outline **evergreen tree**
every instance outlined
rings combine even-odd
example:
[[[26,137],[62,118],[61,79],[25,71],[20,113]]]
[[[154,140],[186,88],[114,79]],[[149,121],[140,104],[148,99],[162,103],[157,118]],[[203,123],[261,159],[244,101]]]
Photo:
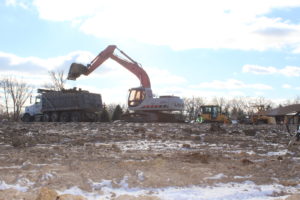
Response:
[[[102,112],[100,116],[100,121],[103,122],[110,122],[109,114],[106,108],[106,106],[104,106]]]
[[[121,115],[123,114],[123,111],[120,105],[117,105],[114,110],[112,117],[112,121],[119,120],[121,119]]]

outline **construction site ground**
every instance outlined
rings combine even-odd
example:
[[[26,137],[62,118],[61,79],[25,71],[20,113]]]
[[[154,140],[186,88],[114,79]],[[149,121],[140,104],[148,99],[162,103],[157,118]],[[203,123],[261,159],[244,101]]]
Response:
[[[103,123],[22,123],[0,122],[0,200],[49,200],[42,193],[53,192],[57,195],[56,199],[86,199],[90,200],[113,199],[119,200],[132,199],[156,200],[163,199],[248,199],[300,199],[300,144],[296,144],[287,150],[287,145],[290,137],[283,125],[243,125],[235,124],[216,126],[210,124],[174,123],[127,123],[123,122]],[[69,194],[68,198],[63,198],[63,194]]]

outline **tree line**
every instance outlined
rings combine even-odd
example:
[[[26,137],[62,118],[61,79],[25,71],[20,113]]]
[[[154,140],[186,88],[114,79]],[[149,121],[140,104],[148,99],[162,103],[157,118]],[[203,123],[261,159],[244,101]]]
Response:
[[[189,97],[184,99],[184,110],[182,113],[187,121],[194,120],[200,112],[201,105],[217,105],[221,107],[223,113],[228,116],[235,119],[240,120],[256,112],[256,106],[261,105],[268,109],[275,108],[276,104],[272,101],[263,97],[252,98],[246,97],[237,97],[230,99],[222,97],[215,97],[211,99],[204,97]],[[19,80],[13,77],[4,77],[0,79],[0,120],[19,121],[25,104],[31,97],[35,88],[29,84],[20,79]],[[121,116],[127,109],[126,105],[104,104],[103,111],[100,117],[101,121],[107,122],[117,120],[119,120]],[[63,71],[49,71],[49,78],[50,82],[41,86],[44,88],[59,91],[65,88],[66,79]],[[282,105],[300,104],[300,97],[296,97],[296,98],[282,103]]]

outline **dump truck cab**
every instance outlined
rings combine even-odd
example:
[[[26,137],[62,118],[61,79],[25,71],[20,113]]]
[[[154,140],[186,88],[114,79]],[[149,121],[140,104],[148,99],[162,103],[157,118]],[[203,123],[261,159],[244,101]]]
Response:
[[[34,104],[25,107],[25,112],[23,116],[22,117],[22,121],[29,122],[29,121],[33,121],[35,116],[40,115],[42,115],[41,108],[42,110],[42,106],[41,95],[37,95],[35,98],[35,100]]]

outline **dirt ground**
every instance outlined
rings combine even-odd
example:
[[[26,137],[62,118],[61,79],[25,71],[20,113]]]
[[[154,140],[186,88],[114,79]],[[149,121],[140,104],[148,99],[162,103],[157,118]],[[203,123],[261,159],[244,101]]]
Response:
[[[279,125],[224,125],[212,128],[210,124],[134,123],[117,122],[111,123],[19,123],[1,122],[0,127],[0,200],[37,199],[40,189],[44,187],[57,191],[66,191],[74,186],[87,193],[93,192],[100,195],[104,193],[104,186],[109,186],[113,188],[161,188],[199,186],[211,186],[222,183],[243,183],[248,180],[258,185],[269,185],[276,184],[297,189],[292,191],[283,191],[269,195],[276,197],[283,197],[300,192],[300,143],[287,150],[287,144],[290,137],[284,127]],[[115,194],[111,193],[110,199],[119,199]],[[154,192],[149,189],[148,193],[150,198]]]

